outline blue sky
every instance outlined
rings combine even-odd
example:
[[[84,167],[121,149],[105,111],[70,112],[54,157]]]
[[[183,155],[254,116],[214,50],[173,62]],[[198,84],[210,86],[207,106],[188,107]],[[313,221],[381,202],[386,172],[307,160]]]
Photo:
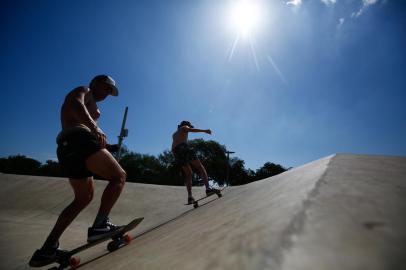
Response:
[[[212,129],[214,135],[194,134],[189,138],[213,139],[224,145],[245,161],[247,168],[256,169],[269,160],[287,167],[297,166],[334,153],[406,155],[406,49],[406,5],[403,1],[385,0],[333,0],[251,1],[246,10],[253,10],[251,16],[243,15],[242,24],[255,17],[248,30],[230,18],[240,1],[203,0],[165,1],[41,1],[2,1],[0,12],[0,80],[2,84],[0,95],[0,156],[23,154],[41,161],[56,158],[55,138],[60,129],[59,111],[65,95],[72,89],[80,85],[87,85],[93,76],[103,73],[112,75],[121,91],[118,98],[111,97],[99,104],[102,114],[99,124],[112,142],[116,142],[125,106],[129,106],[128,121],[129,137],[124,140],[129,149],[141,153],[156,155],[170,148],[172,134],[181,120],[190,120],[196,127]]]

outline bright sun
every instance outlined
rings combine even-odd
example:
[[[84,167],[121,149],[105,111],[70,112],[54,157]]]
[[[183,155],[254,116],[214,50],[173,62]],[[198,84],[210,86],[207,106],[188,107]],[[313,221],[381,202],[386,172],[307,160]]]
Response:
[[[241,37],[245,38],[249,38],[253,33],[258,26],[260,20],[261,14],[260,10],[257,4],[254,1],[242,0],[236,3],[232,8],[230,14],[230,21],[231,25],[238,33]]]

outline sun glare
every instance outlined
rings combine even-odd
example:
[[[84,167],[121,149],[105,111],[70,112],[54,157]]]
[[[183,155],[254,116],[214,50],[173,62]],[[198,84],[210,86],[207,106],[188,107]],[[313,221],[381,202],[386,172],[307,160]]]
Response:
[[[228,27],[231,28],[235,35],[234,40],[229,48],[228,56],[228,60],[230,63],[238,46],[242,41],[245,47],[251,51],[252,57],[258,72],[261,70],[260,62],[257,56],[256,45],[256,41],[259,39],[261,28],[264,29],[266,24],[269,23],[269,14],[267,8],[269,9],[269,3],[262,0],[236,0],[229,4],[231,4],[228,9]]]
[[[258,26],[260,19],[260,10],[257,4],[254,1],[242,0],[235,3],[231,10],[230,15],[230,21],[231,25],[238,33],[242,38],[247,38],[251,36]]]

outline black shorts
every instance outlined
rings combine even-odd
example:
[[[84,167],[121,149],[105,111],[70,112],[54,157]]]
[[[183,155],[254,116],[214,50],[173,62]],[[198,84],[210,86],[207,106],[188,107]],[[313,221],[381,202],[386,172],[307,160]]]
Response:
[[[63,172],[67,177],[72,178],[84,178],[88,177],[93,176],[93,173],[87,170],[85,160],[91,155],[101,149],[94,134],[87,130],[83,128],[75,128],[68,131],[61,132],[57,139],[57,156],[61,167]]]
[[[173,151],[175,158],[176,163],[181,166],[186,166],[189,162],[194,160],[198,160],[198,158],[195,152],[192,148],[190,148],[188,144],[184,143],[181,143],[175,147]]]

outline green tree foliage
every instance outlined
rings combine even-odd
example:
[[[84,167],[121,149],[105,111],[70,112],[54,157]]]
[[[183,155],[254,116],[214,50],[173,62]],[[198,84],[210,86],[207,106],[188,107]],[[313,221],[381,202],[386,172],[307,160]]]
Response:
[[[263,166],[256,171],[255,176],[255,180],[259,180],[264,179],[269,177],[274,176],[283,172],[287,170],[279,164],[275,164],[270,162],[266,162]]]
[[[175,159],[171,151],[166,150],[161,154],[159,155],[158,159],[160,163],[163,170],[161,173],[160,177],[161,179],[161,183],[167,185],[176,185],[180,186],[184,184],[184,178],[182,172],[182,168],[177,163],[176,165]]]
[[[175,160],[171,152],[165,151],[157,157],[159,158],[149,155],[144,155],[133,152],[128,152],[123,155],[120,161],[120,164],[127,173],[127,181],[132,182],[166,185],[183,185],[184,180],[181,172],[181,168],[176,165]]]
[[[232,158],[230,164],[230,174],[229,181],[228,185],[233,185],[231,186],[237,185],[241,185],[250,182],[250,173],[251,171],[246,170],[244,165],[245,165],[243,160],[236,158]]]
[[[155,157],[151,155],[141,154],[133,152],[128,152],[121,157],[120,163],[123,168],[126,172],[128,181],[133,182],[149,183],[154,184],[158,184],[159,182],[158,178],[161,173],[162,169],[159,160]]]
[[[39,169],[39,175],[49,176],[56,177],[64,176],[58,162],[56,161],[51,160],[47,160],[45,164],[41,165]]]
[[[227,161],[225,153],[226,149],[224,145],[221,145],[213,140],[205,141],[202,139],[189,140],[189,144],[194,150],[204,166],[206,170],[210,180],[214,180],[218,183],[222,184],[225,182],[226,178]]]
[[[1,171],[5,173],[15,174],[30,175],[38,175],[41,164],[40,162],[22,155],[17,155],[15,156],[10,156],[6,159],[2,159],[1,164]]]
[[[269,162],[265,163],[262,167],[255,171],[245,168],[245,162],[237,157],[232,157],[228,163],[226,154],[226,147],[213,140],[205,141],[202,138],[189,141],[190,146],[196,151],[197,155],[206,169],[210,180],[217,182],[220,185],[240,185],[267,178],[286,171],[286,169],[280,165]],[[181,167],[177,164],[171,151],[165,150],[157,157],[150,155],[133,152],[124,147],[121,156],[120,163],[127,174],[127,181],[152,184],[167,185],[184,185],[184,178]],[[45,164],[41,165],[41,163],[33,159],[20,155],[4,158],[0,158],[0,172],[7,173],[66,177],[62,173],[59,163],[48,159]],[[227,181],[227,168],[228,166],[229,176]]]

